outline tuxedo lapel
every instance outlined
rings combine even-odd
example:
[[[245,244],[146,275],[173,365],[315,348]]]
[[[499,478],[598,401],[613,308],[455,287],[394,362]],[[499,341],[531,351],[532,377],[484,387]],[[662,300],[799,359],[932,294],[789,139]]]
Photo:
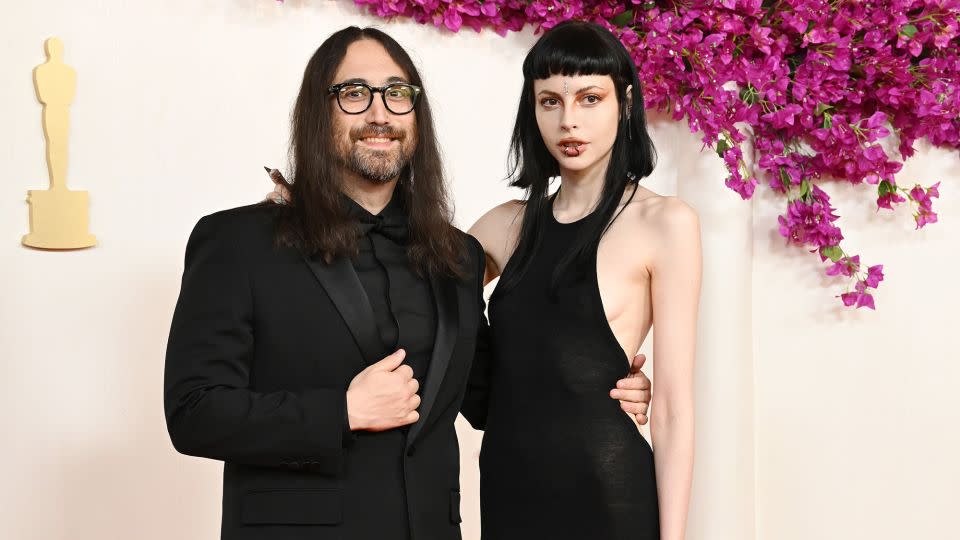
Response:
[[[333,302],[352,334],[362,354],[366,366],[380,360],[383,352],[376,330],[376,324],[372,307],[368,297],[350,260],[345,257],[339,257],[329,264],[324,263],[320,257],[304,257],[304,259]]]
[[[408,447],[415,440],[422,430],[429,417],[450,362],[452,353],[459,330],[459,308],[456,284],[453,278],[441,278],[431,275],[430,283],[436,308],[437,320],[437,327],[434,345],[422,395],[418,421],[411,427],[407,441]]]

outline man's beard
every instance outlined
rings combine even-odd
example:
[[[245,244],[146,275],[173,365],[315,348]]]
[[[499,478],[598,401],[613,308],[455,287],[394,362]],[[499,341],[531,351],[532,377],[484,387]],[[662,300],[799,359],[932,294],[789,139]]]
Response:
[[[387,127],[377,126],[366,126],[350,133],[348,148],[341,148],[338,156],[342,165],[352,172],[363,178],[372,182],[381,184],[386,183],[399,176],[412,158],[414,147],[409,143],[407,133]],[[393,137],[397,140],[398,148],[385,151],[359,147],[354,143],[365,137]],[[343,141],[343,136],[337,138]]]

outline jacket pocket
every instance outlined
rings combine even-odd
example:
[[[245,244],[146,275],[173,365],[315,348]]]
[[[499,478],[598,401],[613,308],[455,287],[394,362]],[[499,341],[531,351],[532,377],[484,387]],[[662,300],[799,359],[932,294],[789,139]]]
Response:
[[[462,519],[460,513],[460,492],[457,490],[452,490],[450,498],[450,518],[452,523],[457,524],[461,523]]]
[[[339,488],[306,490],[292,489],[261,490],[249,491],[243,495],[241,511],[241,522],[245,525],[275,524],[280,525],[334,525],[342,522],[342,495]]]

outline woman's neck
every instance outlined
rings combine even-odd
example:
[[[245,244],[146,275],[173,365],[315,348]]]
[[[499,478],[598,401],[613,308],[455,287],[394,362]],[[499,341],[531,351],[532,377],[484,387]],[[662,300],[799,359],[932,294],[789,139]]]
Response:
[[[561,169],[561,185],[553,206],[555,211],[561,214],[568,220],[576,220],[584,217],[591,213],[599,203],[604,187],[607,168],[609,161],[609,155],[606,159],[599,161],[593,166],[586,169],[575,171]]]

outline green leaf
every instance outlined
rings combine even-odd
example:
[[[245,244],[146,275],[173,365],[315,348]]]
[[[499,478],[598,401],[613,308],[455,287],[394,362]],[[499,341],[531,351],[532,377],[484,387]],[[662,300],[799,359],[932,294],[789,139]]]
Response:
[[[804,32],[804,34],[805,34],[811,31],[815,26],[815,24],[813,20],[811,20],[810,22],[809,20],[807,27]]]
[[[843,255],[842,249],[838,246],[830,246],[821,249],[821,254],[826,257],[828,257],[831,261],[835,263],[841,259]]]
[[[814,114],[817,116],[821,115],[828,110],[835,108],[833,106],[828,104],[821,103],[816,106]]]
[[[785,190],[790,188],[790,178],[788,173],[786,171],[782,166],[779,170],[780,174],[780,179],[783,186]]]
[[[611,24],[617,27],[624,27],[629,25],[633,22],[634,18],[634,12],[631,8],[631,10],[627,10],[615,16],[609,20]]]
[[[832,115],[829,113],[824,113],[822,127],[825,129],[831,129],[832,127]]]
[[[882,197],[887,194],[895,192],[895,188],[891,185],[889,181],[883,179],[878,186],[878,196]]]
[[[900,33],[905,36],[911,38],[917,33],[918,29],[915,25],[907,24],[900,29]]]
[[[800,190],[800,198],[806,198],[810,193],[810,184],[807,179],[803,179],[801,183]]]
[[[718,155],[722,158],[724,154],[730,147],[730,146],[726,141],[722,139],[718,141],[716,151]]]

